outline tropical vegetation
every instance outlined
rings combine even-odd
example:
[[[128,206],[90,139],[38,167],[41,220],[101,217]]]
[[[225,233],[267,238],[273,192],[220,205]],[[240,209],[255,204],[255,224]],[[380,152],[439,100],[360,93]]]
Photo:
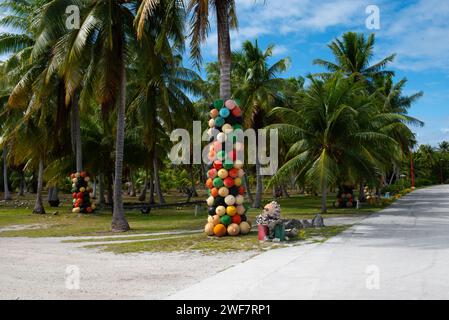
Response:
[[[169,190],[185,194],[189,199],[198,195],[206,169],[198,164],[173,166],[166,157],[171,147],[170,132],[177,127],[192,130],[192,121],[207,122],[208,104],[215,98],[239,100],[243,110],[245,129],[278,129],[280,170],[272,177],[262,177],[258,157],[255,165],[248,164],[244,180],[249,200],[255,208],[262,206],[262,195],[269,187],[289,198],[289,190],[318,192],[322,195],[321,212],[327,213],[328,192],[344,187],[358,188],[362,192],[366,184],[380,191],[405,177],[410,182],[410,159],[414,159],[416,180],[422,184],[445,183],[449,178],[449,149],[447,141],[437,147],[417,146],[413,126],[423,126],[422,122],[408,115],[408,110],[422,94],[405,95],[406,79],[397,80],[389,65],[394,59],[394,54],[374,63],[375,36],[349,32],[329,45],[335,61],[316,59],[314,63],[323,67],[323,72],[303,77],[284,77],[291,61],[287,57],[273,61],[273,45],[261,49],[257,40],[244,42],[239,50],[231,51],[230,30],[238,27],[235,1],[179,0],[5,0],[0,5],[5,14],[0,21],[0,25],[11,31],[0,33],[0,54],[9,56],[0,66],[0,121],[3,174],[2,188],[5,200],[10,200],[16,190],[19,197],[30,190],[36,194],[33,213],[45,214],[43,196],[45,189],[53,200],[58,198],[58,191],[68,192],[71,186],[67,178],[70,172],[88,171],[93,178],[98,204],[112,206],[111,231],[126,231],[131,229],[126,217],[123,198],[124,194],[150,204],[166,202],[165,196]],[[218,61],[203,65],[201,46],[208,36],[211,15],[215,16],[218,44]],[[79,10],[79,29],[67,25],[67,7],[75,5]],[[187,67],[186,51],[190,51],[190,61],[196,70]]]

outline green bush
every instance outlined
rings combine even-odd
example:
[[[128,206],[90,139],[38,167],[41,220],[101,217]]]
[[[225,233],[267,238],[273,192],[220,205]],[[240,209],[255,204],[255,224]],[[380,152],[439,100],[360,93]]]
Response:
[[[430,179],[422,178],[417,178],[415,181],[415,187],[420,187],[429,186],[435,184]]]
[[[381,191],[384,194],[388,192],[392,195],[399,194],[400,194],[403,189],[411,188],[411,182],[408,180],[400,180],[388,186],[383,187]]]

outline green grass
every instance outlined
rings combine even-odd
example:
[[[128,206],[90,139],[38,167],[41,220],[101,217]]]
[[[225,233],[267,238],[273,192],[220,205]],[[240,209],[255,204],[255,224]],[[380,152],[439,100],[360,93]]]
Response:
[[[313,242],[320,242],[320,243],[324,242],[330,238],[335,236],[339,234],[352,226],[353,225],[340,225],[336,226],[327,227],[319,228],[313,228],[303,229],[299,231],[298,237],[302,240],[309,240]]]
[[[31,195],[21,201],[26,203],[19,207],[14,207],[15,202],[4,202],[0,204],[0,228],[16,225],[41,225],[42,228],[23,230],[13,230],[0,232],[0,237],[53,237],[76,236],[103,236],[114,235],[110,231],[111,211],[101,211],[88,215],[71,213],[69,205],[69,196],[65,195],[61,200],[63,204],[60,208],[46,208],[47,215],[35,215],[31,213],[33,205],[33,199]],[[207,217],[206,210],[194,217],[194,207],[183,207],[180,211],[175,208],[153,209],[150,215],[144,215],[137,211],[128,211],[126,215],[132,229],[125,234],[150,233],[177,230],[195,230],[203,228]],[[319,210],[321,201],[320,197],[296,195],[289,199],[280,199],[283,218],[292,218],[311,219]],[[353,209],[332,209],[332,203],[335,199],[335,195],[329,195],[329,213],[323,217],[329,217],[339,215],[364,214],[374,212],[383,208],[382,206],[376,207],[365,207],[359,210]],[[255,217],[260,213],[260,209],[251,209],[248,213],[249,220],[254,221]],[[169,196],[167,201],[181,201],[186,199],[181,197]],[[271,201],[270,196],[266,195],[264,203]],[[129,197],[124,201],[130,201]],[[58,210],[58,214],[52,214]],[[201,195],[200,199],[206,197]],[[136,201],[135,197],[132,201]]]
[[[102,211],[91,215],[75,214],[69,213],[59,209],[59,214],[55,215],[49,214],[40,216],[34,215],[28,212],[7,209],[7,210],[0,209],[0,226],[3,227],[10,225],[23,224],[42,224],[45,228],[25,230],[17,230],[0,232],[0,237],[12,237],[16,236],[37,237],[89,236],[112,235],[110,231],[111,213]],[[137,211],[127,212],[127,218],[132,228],[127,234],[140,233],[146,233],[176,230],[193,230],[201,228],[204,220],[204,216],[199,216],[195,217],[192,210],[179,210],[161,209],[152,211],[150,215],[144,215]]]
[[[87,248],[96,249],[106,252],[111,252],[118,254],[145,252],[163,252],[198,251],[204,253],[230,252],[241,251],[262,251],[296,245],[302,245],[304,241],[317,242],[323,242],[332,237],[347,229],[351,225],[343,225],[341,226],[304,229],[299,232],[298,237],[289,241],[277,243],[269,241],[263,242],[258,241],[257,236],[257,231],[253,230],[250,234],[244,236],[234,237],[224,237],[220,238],[214,237],[207,237],[203,234],[195,234],[180,236],[168,236],[158,239],[147,241],[93,245],[84,246]]]
[[[110,242],[131,241],[148,240],[168,237],[181,236],[189,235],[193,233],[199,233],[195,231],[193,232],[183,232],[172,234],[158,234],[138,235],[134,236],[130,235],[125,235],[117,237],[96,237],[86,238],[71,240],[63,240],[62,243],[81,243],[104,242]]]

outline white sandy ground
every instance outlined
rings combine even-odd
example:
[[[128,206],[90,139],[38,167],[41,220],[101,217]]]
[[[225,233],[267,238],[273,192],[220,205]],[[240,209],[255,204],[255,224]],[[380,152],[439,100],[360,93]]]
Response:
[[[84,243],[61,243],[61,238],[0,238],[0,299],[157,299],[162,298],[183,288],[253,256],[254,252],[223,253],[214,255],[206,255],[191,252],[181,253],[163,253],[117,254],[101,252],[91,249],[80,248]],[[66,268],[73,265],[78,266],[80,273],[80,290],[70,290],[66,288]]]
[[[0,299],[162,299],[193,285],[226,269],[239,264],[257,255],[256,251],[209,254],[203,254],[196,252],[155,253],[115,254],[82,247],[91,243],[64,243],[64,240],[89,239],[94,237],[34,238],[0,238]],[[66,289],[67,267],[76,266],[80,272],[79,289]],[[353,217],[342,217],[324,220],[328,225],[357,223],[365,216],[355,216]],[[3,227],[0,231],[45,227],[37,225]],[[153,233],[153,235],[168,235],[175,238],[186,231],[181,231],[166,233]],[[100,239],[94,244],[101,244]],[[124,239],[119,242],[128,242]],[[116,238],[126,237],[120,235]]]

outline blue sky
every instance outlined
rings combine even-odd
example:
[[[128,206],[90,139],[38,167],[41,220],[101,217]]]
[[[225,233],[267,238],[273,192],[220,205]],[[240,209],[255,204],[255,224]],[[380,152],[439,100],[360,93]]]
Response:
[[[423,90],[425,95],[410,109],[410,114],[424,121],[426,125],[422,128],[414,128],[419,142],[435,145],[445,139],[449,141],[449,1],[434,0],[394,1],[344,0],[323,1],[309,0],[268,0],[264,5],[262,1],[246,0],[236,0],[240,27],[238,32],[232,32],[232,47],[237,50],[244,40],[258,39],[260,46],[265,47],[269,44],[276,44],[274,60],[287,56],[291,58],[291,66],[285,76],[298,76],[323,70],[312,64],[313,59],[318,58],[333,60],[327,45],[332,40],[349,30],[368,33],[375,32],[377,41],[374,62],[393,53],[398,53],[396,61],[391,66],[398,79],[405,77],[409,80],[406,90],[407,95]],[[368,5],[376,5],[380,10],[380,30],[367,30],[365,22],[368,16],[365,11]],[[204,61],[216,60],[216,37],[213,22],[210,36],[203,48]]]
[[[335,38],[340,36],[346,31],[375,32],[377,39],[374,62],[393,53],[398,53],[397,60],[390,66],[396,73],[398,79],[405,77],[409,80],[406,90],[407,95],[423,90],[425,95],[410,109],[410,114],[424,121],[426,125],[422,128],[414,128],[418,138],[418,142],[436,145],[443,140],[449,140],[449,1],[445,0],[383,0],[379,1],[361,0],[268,0],[264,5],[262,0],[236,0],[240,27],[237,32],[232,32],[232,49],[238,49],[243,41],[258,39],[260,46],[264,48],[269,44],[276,44],[274,59],[291,57],[291,66],[283,76],[298,76],[323,70],[312,64],[313,59],[320,58],[328,60],[333,59],[326,45]],[[205,62],[216,60],[217,48],[216,32],[212,21],[210,35],[202,50]],[[368,5],[376,5],[380,10],[380,30],[368,30],[364,22],[367,18],[366,9]]]

